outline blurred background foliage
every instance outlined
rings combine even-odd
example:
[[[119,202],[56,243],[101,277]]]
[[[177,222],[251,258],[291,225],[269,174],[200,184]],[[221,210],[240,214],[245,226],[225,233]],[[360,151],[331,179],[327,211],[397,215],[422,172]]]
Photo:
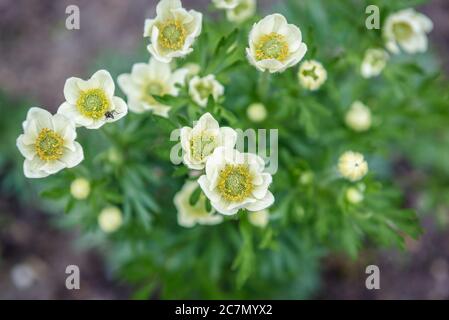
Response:
[[[130,114],[123,120],[93,132],[80,128],[78,141],[83,145],[86,160],[79,166],[43,180],[26,180],[22,173],[22,159],[14,145],[26,113],[31,105],[29,101],[0,93],[1,116],[0,123],[2,140],[0,158],[2,194],[15,198],[23,205],[30,203],[52,214],[56,224],[62,228],[81,229],[79,243],[84,248],[98,248],[105,256],[108,268],[116,278],[131,284],[136,298],[309,298],[319,289],[323,258],[334,252],[356,259],[364,247],[404,247],[404,240],[409,237],[418,238],[424,231],[417,217],[447,207],[449,144],[449,87],[435,53],[393,56],[381,76],[368,80],[361,77],[359,70],[366,48],[383,47],[381,30],[367,30],[365,26],[365,8],[371,4],[379,5],[382,21],[393,11],[421,4],[426,1],[331,1],[321,0],[305,1],[287,0],[277,2],[268,12],[281,12],[292,23],[300,26],[309,49],[306,58],[320,60],[328,71],[328,80],[320,90],[312,93],[299,88],[296,67],[270,77],[267,84],[261,82],[261,74],[247,63],[244,52],[250,27],[263,16],[256,16],[237,29],[211,7],[214,16],[207,15],[201,35],[192,54],[178,62],[178,66],[191,62],[200,63],[202,76],[213,72],[226,88],[226,98],[223,104],[210,103],[206,109],[201,109],[191,101],[185,87],[178,98],[159,98],[173,107],[169,120],[148,114]],[[197,226],[188,230],[177,225],[173,196],[188,178],[187,172],[171,164],[169,154],[173,142],[168,142],[171,131],[196,120],[206,111],[212,112],[221,124],[243,129],[252,128],[279,129],[279,168],[271,188],[277,200],[270,210],[270,224],[263,229],[250,225],[244,212],[216,226]],[[340,180],[335,172],[338,156],[347,149],[362,152],[367,158],[370,168],[369,176],[354,186],[364,190],[364,202],[352,205],[345,198],[346,190],[355,184]],[[101,68],[107,69],[115,77],[130,70],[133,63],[148,61],[143,38],[141,46],[134,52],[104,52],[93,59],[84,78]],[[354,100],[361,100],[372,108],[373,127],[365,133],[356,133],[345,126],[344,115]],[[97,222],[99,211],[110,205],[121,207],[125,222],[117,232],[107,235],[99,229]],[[86,201],[75,200],[70,193],[70,183],[79,176],[91,181],[91,194]],[[256,125],[246,116],[246,109],[251,102],[261,102],[268,108],[269,118]],[[62,91],[62,84],[54,90]]]

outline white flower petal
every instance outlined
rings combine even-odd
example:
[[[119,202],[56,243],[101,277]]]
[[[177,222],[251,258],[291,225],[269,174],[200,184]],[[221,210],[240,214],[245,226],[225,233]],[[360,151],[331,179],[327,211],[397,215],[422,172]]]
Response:
[[[246,209],[250,211],[259,211],[265,209],[269,207],[273,204],[275,199],[274,198],[273,194],[269,191],[268,191],[264,198],[257,201],[246,206]]]
[[[220,197],[219,195],[214,192],[210,190],[210,183],[205,175],[203,175],[198,179],[198,183],[200,186],[205,195],[208,197],[211,202],[219,202],[221,198]]]
[[[24,138],[25,135],[23,134],[19,136],[16,142],[16,144],[18,148],[21,153],[26,159],[31,160],[35,157],[36,153],[35,147],[34,144],[26,144],[23,142]]]
[[[49,176],[50,175],[46,172],[40,169],[45,163],[37,157],[33,157],[35,158],[32,160],[25,159],[23,167],[25,177],[30,178],[44,178]]]
[[[78,142],[74,142],[75,147],[75,151],[73,151],[66,149],[64,154],[60,160],[67,168],[71,168],[76,166],[82,162],[84,158],[84,155],[82,147]]]
[[[252,193],[255,198],[258,199],[263,199],[268,191],[268,188],[272,181],[272,176],[266,173],[260,175],[263,179],[263,180],[262,184],[255,186],[255,187]]]
[[[53,125],[51,119],[52,119],[52,115],[48,111],[41,108],[33,107],[28,111],[27,116],[27,122],[30,123],[31,121],[35,121],[36,127],[38,131],[39,131],[44,128],[52,129]]]
[[[68,79],[67,79],[64,86],[63,93],[64,91],[64,96],[66,101],[72,104],[76,104],[80,94],[81,90],[79,84],[84,81],[80,78],[72,77]]]
[[[106,93],[109,96],[113,96],[115,91],[115,85],[112,77],[108,71],[104,70],[99,70],[92,75],[91,79],[97,83],[98,83],[99,87],[103,89]]]

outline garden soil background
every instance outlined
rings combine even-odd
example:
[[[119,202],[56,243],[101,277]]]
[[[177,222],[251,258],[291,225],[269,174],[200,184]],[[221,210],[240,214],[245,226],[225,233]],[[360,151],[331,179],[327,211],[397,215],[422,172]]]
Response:
[[[0,88],[11,96],[24,97],[54,111],[63,99],[62,87],[66,78],[73,75],[80,76],[85,75],[95,57],[110,51],[132,56],[142,45],[142,31],[144,19],[153,15],[156,1],[150,0],[82,0],[58,1],[0,0]],[[76,246],[77,231],[59,231],[46,214],[35,210],[32,203],[20,204],[13,198],[5,198],[0,195],[0,299],[106,299],[129,298],[132,291],[127,285],[116,280],[108,273],[100,254],[92,250],[84,251]],[[315,297],[322,299],[449,299],[449,229],[441,230],[430,214],[422,223],[426,232],[419,241],[408,241],[405,252],[367,250],[354,262],[344,256],[332,255],[323,261],[323,285]],[[445,0],[435,0],[420,9],[434,20],[435,28],[431,35],[433,46],[439,51],[446,69],[449,73],[449,2]],[[406,206],[414,206],[419,195],[413,192],[413,183],[420,175],[405,163],[397,163],[397,180],[407,192]],[[65,267],[70,264],[79,265],[81,272],[81,290],[68,291],[65,287]],[[71,4],[79,5],[81,13],[81,29],[77,31],[65,30],[65,8]],[[370,291],[365,288],[365,267],[370,264],[379,265],[381,272],[381,289]],[[202,9],[209,4],[209,0],[184,0],[185,6]],[[28,274],[28,283],[19,283],[13,278],[22,271]],[[278,1],[258,0],[260,6],[268,8]],[[444,209],[444,214],[449,216],[449,209]]]

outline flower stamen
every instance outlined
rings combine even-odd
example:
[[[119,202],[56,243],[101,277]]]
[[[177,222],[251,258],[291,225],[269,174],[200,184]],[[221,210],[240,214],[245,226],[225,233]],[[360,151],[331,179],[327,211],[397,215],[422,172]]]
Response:
[[[100,89],[90,89],[81,93],[77,101],[76,105],[80,113],[87,117],[98,120],[104,117],[106,112],[109,110],[109,102],[104,90]]]
[[[44,161],[48,161],[57,160],[61,158],[63,154],[64,141],[61,135],[50,129],[44,127],[40,132],[36,140],[35,147],[36,152],[39,158]]]
[[[216,136],[206,132],[202,132],[202,133],[198,135],[193,137],[190,141],[190,146],[191,154],[192,158],[196,161],[201,161],[208,156],[212,154],[217,145]]]
[[[239,202],[249,197],[254,188],[254,186],[252,182],[253,178],[249,170],[248,165],[231,165],[227,164],[219,173],[217,188],[222,197],[227,201],[234,202]]]
[[[282,62],[286,59],[289,53],[289,46],[285,36],[277,33],[272,32],[272,33],[264,35],[261,37],[256,46],[256,50],[255,54],[257,61],[268,59],[275,59]]]
[[[185,42],[187,31],[183,25],[179,20],[169,20],[159,26],[160,31],[159,38],[160,43],[163,48],[167,49],[176,50],[180,50],[183,46]]]

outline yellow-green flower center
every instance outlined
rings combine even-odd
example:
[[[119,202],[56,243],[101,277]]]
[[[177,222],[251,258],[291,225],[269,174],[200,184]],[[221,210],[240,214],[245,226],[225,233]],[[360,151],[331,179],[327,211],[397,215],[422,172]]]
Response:
[[[142,101],[144,101],[149,104],[154,105],[155,105],[159,104],[156,99],[154,99],[153,95],[160,96],[164,96],[167,92],[167,90],[162,83],[155,81],[151,81],[145,86],[143,88],[141,96]]]
[[[393,32],[397,40],[406,40],[410,38],[413,34],[413,30],[409,23],[403,22],[398,22],[393,25]]]
[[[108,99],[103,89],[97,89],[92,89],[85,91],[81,92],[76,105],[80,113],[89,118],[97,120],[104,118],[105,114],[109,109],[110,104]]]
[[[36,140],[35,147],[36,152],[38,156],[41,160],[47,161],[56,160],[60,159],[63,155],[64,141],[61,135],[50,129],[44,128],[40,132]]]
[[[183,25],[179,20],[169,20],[159,26],[160,32],[158,40],[159,40],[161,46],[166,49],[177,50],[181,49],[183,46],[187,35],[187,31]]]
[[[316,72],[316,66],[313,66],[309,69],[303,69],[302,74],[305,77],[310,77],[315,81],[319,79],[319,77]]]
[[[236,16],[237,14],[237,16],[249,9],[249,5],[245,2],[241,2],[233,9],[231,9]]]
[[[372,52],[368,57],[368,63],[376,68],[384,67],[386,60],[385,54],[381,51],[379,52],[375,51],[377,52]]]
[[[219,174],[217,187],[220,194],[223,199],[230,202],[239,202],[249,197],[252,192],[254,188],[253,181],[252,183],[253,178],[247,165],[231,165],[227,164],[220,172]]]
[[[195,87],[201,99],[207,99],[212,93],[213,95],[213,90],[212,83],[204,82],[199,82]]]
[[[198,135],[191,138],[190,143],[191,156],[194,160],[198,161],[202,161],[213,152],[217,145],[216,136],[206,132],[202,132],[202,133]]]
[[[258,61],[268,59],[275,59],[282,62],[286,59],[289,53],[289,48],[288,43],[285,36],[274,32],[269,34],[263,35],[259,40],[256,46],[256,58]]]
[[[206,198],[204,194],[201,194],[199,199],[196,203],[196,204],[192,206],[189,201],[190,197],[186,197],[186,199],[185,204],[190,208],[189,213],[190,216],[194,218],[202,218],[206,217],[210,215],[210,212],[207,211],[206,206]]]
[[[153,81],[155,82],[149,82],[146,88],[146,92],[150,95],[163,95],[165,90],[164,91],[164,87],[161,83]]]

